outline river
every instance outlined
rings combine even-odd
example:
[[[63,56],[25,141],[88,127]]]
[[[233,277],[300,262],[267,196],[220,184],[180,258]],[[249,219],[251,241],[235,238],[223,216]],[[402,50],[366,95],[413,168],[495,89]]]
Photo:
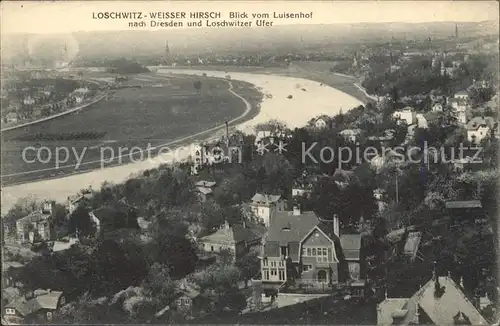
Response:
[[[255,117],[237,127],[245,132],[251,132],[253,125],[273,119],[278,119],[284,122],[291,128],[304,126],[310,119],[321,114],[334,115],[341,110],[346,111],[363,103],[359,100],[347,94],[318,82],[299,78],[266,74],[259,74],[236,72],[227,73],[220,71],[187,70],[177,69],[173,70],[159,69],[156,74],[162,75],[171,73],[187,75],[203,75],[223,78],[228,74],[232,80],[239,80],[249,82],[262,90],[268,96],[264,96],[259,114]],[[149,160],[96,170],[80,174],[70,175],[61,178],[38,181],[24,184],[3,187],[1,193],[2,206],[1,211],[3,216],[20,198],[30,195],[42,200],[47,199],[63,202],[70,196],[82,189],[90,186],[94,189],[98,189],[106,181],[117,183],[123,182],[131,176],[144,170],[154,168],[160,164],[172,161],[172,153]],[[186,150],[183,155],[190,155]]]

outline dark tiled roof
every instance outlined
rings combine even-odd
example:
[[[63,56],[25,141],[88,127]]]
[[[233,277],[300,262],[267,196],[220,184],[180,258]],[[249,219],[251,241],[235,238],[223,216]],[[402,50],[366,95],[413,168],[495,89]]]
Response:
[[[274,216],[272,217],[268,232],[267,240],[264,249],[264,255],[270,257],[281,257],[280,246],[289,246],[289,255],[293,261],[298,261],[300,256],[299,247],[300,242],[313,228],[321,222],[313,211],[303,212],[299,215],[293,215],[293,212],[288,211],[286,212],[276,212]]]
[[[319,219],[315,213],[311,211],[303,212],[299,215],[293,215],[293,211],[285,211],[283,212],[277,212],[271,219],[271,224],[268,231],[268,241],[276,241],[281,244],[285,245],[292,242],[300,242],[305,235],[315,226],[319,223]]]
[[[445,203],[445,205],[447,209],[457,209],[476,208],[482,208],[482,203],[478,200],[472,200],[468,201],[450,201]]]

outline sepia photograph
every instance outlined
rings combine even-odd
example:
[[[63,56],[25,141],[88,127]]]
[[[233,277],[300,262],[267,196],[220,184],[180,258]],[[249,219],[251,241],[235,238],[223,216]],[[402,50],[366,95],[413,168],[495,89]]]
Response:
[[[500,325],[500,222],[499,9],[497,1],[116,1],[4,1],[0,3],[1,175],[2,325],[88,324],[375,325]]]

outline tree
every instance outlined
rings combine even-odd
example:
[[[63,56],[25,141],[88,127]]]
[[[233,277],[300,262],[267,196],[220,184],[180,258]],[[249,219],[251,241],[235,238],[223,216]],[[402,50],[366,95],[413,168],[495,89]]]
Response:
[[[88,208],[80,204],[70,216],[69,221],[68,230],[70,234],[76,234],[80,237],[87,237],[95,234],[97,230],[96,226],[90,215],[90,212]]]
[[[352,228],[356,227],[361,217],[365,219],[372,219],[376,210],[376,205],[372,188],[361,185],[354,180],[344,187],[340,187],[336,181],[332,178],[322,178],[313,189],[311,198],[315,212],[322,218],[330,221],[334,215],[337,215],[342,226]]]
[[[92,257],[91,265],[92,275],[92,282],[89,286],[93,295],[109,295],[117,292],[131,285],[139,285],[142,279],[147,275],[148,267],[145,259],[146,255],[146,251],[141,249],[138,245],[130,242],[117,243],[116,241],[105,239],[99,243]]]
[[[276,119],[272,119],[268,121],[267,122],[258,124],[254,127],[255,131],[269,131],[272,133],[277,133],[284,132],[288,129],[286,125],[283,121]]]
[[[477,229],[469,229],[458,241],[455,255],[456,261],[461,267],[461,273],[464,277],[464,282],[471,283],[471,287],[473,290],[484,277],[481,274],[483,269],[488,271],[491,273],[496,256],[494,248],[495,248],[492,236],[487,230]]]
[[[200,80],[196,80],[193,84],[194,87],[197,92],[199,93],[202,87],[202,84]]]
[[[199,285],[202,295],[208,296],[212,304],[213,311],[220,313],[226,308],[233,310],[238,310],[243,309],[246,305],[246,301],[245,297],[238,288],[238,284],[241,278],[239,270],[236,267],[222,263],[217,263],[195,276],[195,282]]]
[[[171,303],[175,299],[177,292],[177,288],[175,282],[171,279],[168,271],[168,267],[160,264],[161,263],[155,263],[151,268],[147,276],[143,282],[143,285],[145,294],[152,298],[157,311],[163,309],[166,305]]]
[[[241,277],[245,284],[245,288],[247,287],[248,281],[250,281],[253,276],[257,274],[260,270],[260,260],[257,252],[251,251],[236,261],[236,265],[240,271]]]
[[[186,220],[186,214],[182,212],[167,212],[156,215],[149,228],[149,232],[153,240],[148,245],[148,249],[150,253],[151,260],[162,264],[168,269],[169,274],[173,277],[182,277],[192,272],[197,264],[197,257],[196,250],[193,243],[185,236],[188,234],[188,226],[182,222]]]

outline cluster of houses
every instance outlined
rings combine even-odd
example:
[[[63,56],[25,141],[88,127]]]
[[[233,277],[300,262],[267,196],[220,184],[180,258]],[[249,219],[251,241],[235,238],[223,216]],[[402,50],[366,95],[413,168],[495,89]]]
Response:
[[[332,220],[322,220],[312,211],[302,211],[299,205],[294,205],[290,211],[287,201],[277,194],[256,193],[248,204],[252,218],[240,224],[230,225],[226,223],[218,230],[198,240],[201,249],[208,253],[216,253],[222,250],[231,250],[237,259],[251,250],[257,251],[261,260],[261,268],[259,280],[253,280],[259,283],[266,292],[279,291],[285,286],[303,286],[327,291],[341,284],[348,284],[354,295],[363,296],[365,287],[364,270],[362,259],[362,236],[357,233],[344,233],[340,228],[338,217],[332,216]],[[296,182],[292,194],[297,195],[309,194],[312,188],[311,179],[304,178],[301,182]],[[196,184],[200,194],[204,194],[206,188],[215,187],[215,183],[201,181]]]
[[[81,104],[89,95],[91,91],[86,87],[81,87],[68,94],[65,99],[57,103],[53,104],[50,103],[50,99],[54,92],[54,85],[45,85],[34,89],[26,87],[21,89],[21,100],[14,100],[10,101],[9,106],[5,110],[6,113],[2,120],[6,123],[15,123],[24,118],[26,119],[20,111],[21,107],[29,107],[33,108],[30,118],[41,118],[46,110],[58,105],[66,106],[67,105]]]
[[[432,111],[437,112],[443,111],[443,105],[450,105],[456,115],[458,122],[466,128],[468,141],[476,144],[480,143],[483,139],[492,134],[496,137],[500,137],[500,133],[497,120],[496,122],[492,117],[480,117],[480,116],[468,119],[471,113],[471,102],[467,91],[460,91],[451,98],[446,99],[446,103],[442,103],[442,101],[438,101],[433,104]]]

